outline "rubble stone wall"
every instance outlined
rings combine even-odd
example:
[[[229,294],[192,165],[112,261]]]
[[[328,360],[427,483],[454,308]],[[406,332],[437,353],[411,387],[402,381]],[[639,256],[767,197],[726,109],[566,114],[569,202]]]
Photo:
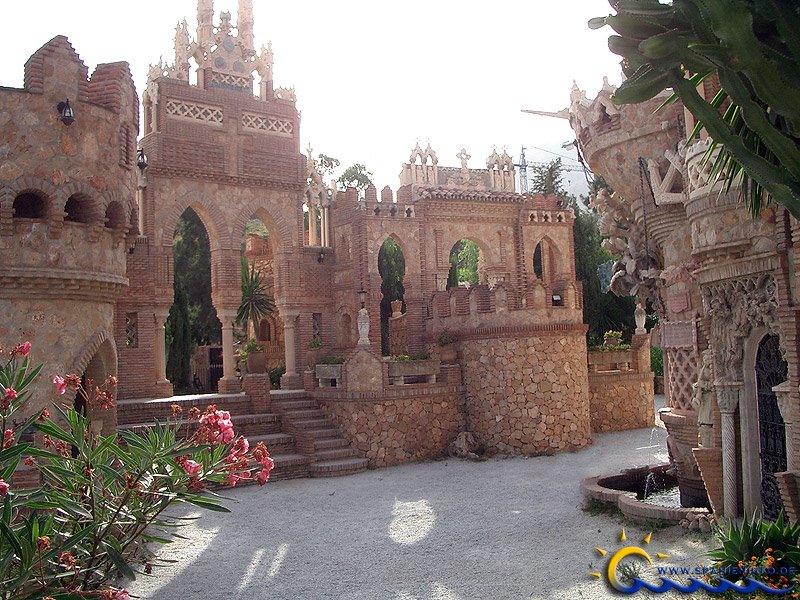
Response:
[[[469,425],[490,453],[538,455],[582,448],[591,443],[586,344],[582,326],[550,331],[545,330],[525,336],[476,339],[464,340],[462,350]]]

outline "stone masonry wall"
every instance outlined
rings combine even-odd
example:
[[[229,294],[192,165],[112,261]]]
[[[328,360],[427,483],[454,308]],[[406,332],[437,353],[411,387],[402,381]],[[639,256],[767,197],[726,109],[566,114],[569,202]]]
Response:
[[[591,443],[586,352],[584,330],[575,328],[561,331],[543,331],[520,337],[466,340],[462,344],[464,382],[467,398],[468,424],[491,453],[537,455],[585,447]]]
[[[617,372],[591,373],[589,377],[589,396],[592,431],[597,432],[621,431],[654,426],[653,379],[652,373]]]
[[[320,392],[316,396],[327,415],[333,419],[350,442],[351,446],[365,453],[372,467],[383,467],[445,456],[449,444],[465,427],[465,418],[463,400],[458,386],[438,386],[412,386],[416,389],[388,390],[377,393]]]

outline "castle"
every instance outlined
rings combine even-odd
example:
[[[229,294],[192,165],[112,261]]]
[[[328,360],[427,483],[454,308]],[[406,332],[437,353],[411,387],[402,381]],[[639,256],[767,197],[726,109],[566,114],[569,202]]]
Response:
[[[117,372],[119,405],[104,418],[103,430],[137,425],[160,414],[174,390],[166,375],[166,320],[173,301],[173,236],[179,219],[190,209],[202,220],[210,245],[212,302],[222,329],[222,374],[213,401],[249,413],[252,423],[268,424],[278,474],[334,474],[370,464],[378,466],[441,455],[460,432],[469,429],[493,452],[537,454],[585,447],[593,431],[646,426],[653,420],[648,335],[639,329],[631,352],[605,365],[587,358],[581,287],[576,279],[572,232],[573,214],[559,198],[517,193],[512,157],[493,151],[482,168],[470,168],[466,149],[459,154],[460,166],[441,166],[433,149],[416,146],[402,170],[399,189],[367,187],[364,195],[327,185],[312,156],[301,153],[295,91],[274,86],[272,48],[254,49],[252,0],[240,0],[237,23],[224,11],[216,24],[211,0],[198,0],[198,28],[192,38],[185,22],[177,25],[174,64],[152,66],[142,101],[142,135],[137,154],[138,101],[126,63],[100,65],[91,77],[65,37],[55,37],[26,63],[24,89],[1,89],[0,242],[3,247],[0,338],[32,340],[47,374],[70,372],[96,377]],[[266,374],[237,375],[233,325],[241,299],[240,268],[246,223],[255,217],[269,230],[269,242],[248,243],[247,253],[268,265],[277,311],[259,327],[259,335],[286,367],[279,392],[270,391]],[[400,247],[405,261],[404,294],[388,326],[393,355],[432,351],[433,358],[403,363],[381,358],[381,278],[377,257],[389,237]],[[471,240],[480,250],[479,285],[447,288],[451,249],[462,240]],[[309,341],[321,338],[325,353],[343,356],[343,364],[313,366],[309,361]],[[457,356],[441,356],[434,339],[444,327],[456,338]],[[34,394],[43,403],[54,397],[45,380]]]

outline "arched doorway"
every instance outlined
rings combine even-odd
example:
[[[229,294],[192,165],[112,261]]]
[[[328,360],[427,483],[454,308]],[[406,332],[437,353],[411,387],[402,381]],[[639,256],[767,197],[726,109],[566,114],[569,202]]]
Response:
[[[391,303],[395,301],[403,302],[405,290],[403,284],[403,280],[405,276],[405,259],[401,248],[393,238],[389,237],[382,243],[378,256],[378,270],[382,280],[381,287],[382,298],[380,305],[381,331],[381,348],[383,356],[387,356],[393,353],[401,353],[392,348],[389,321],[393,313]]]
[[[759,343],[755,367],[757,393],[761,472],[761,491],[762,515],[769,520],[775,520],[783,508],[777,481],[773,473],[787,470],[787,460],[785,426],[773,387],[787,380],[787,365],[781,355],[779,338],[775,335],[766,335]]]
[[[174,300],[166,324],[167,378],[173,383],[176,393],[209,392],[216,389],[218,381],[222,375],[221,328],[211,297],[211,253],[208,233],[202,220],[192,208],[187,208],[177,221],[173,236]]]
[[[461,239],[454,244],[450,252],[449,261],[451,266],[448,275],[447,290],[464,285],[473,286],[486,281],[485,273],[484,258],[479,247],[474,241],[467,239]]]

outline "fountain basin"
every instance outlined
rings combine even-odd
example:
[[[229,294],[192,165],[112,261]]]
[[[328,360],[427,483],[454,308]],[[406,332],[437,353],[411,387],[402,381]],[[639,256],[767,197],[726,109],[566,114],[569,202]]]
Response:
[[[625,516],[637,520],[658,520],[676,525],[682,519],[691,519],[693,515],[710,513],[704,508],[690,508],[675,506],[664,506],[648,502],[644,500],[646,486],[649,492],[661,492],[677,486],[678,482],[676,477],[668,472],[669,464],[661,464],[624,470],[617,474],[605,475],[584,479],[581,484],[581,490],[584,500],[615,504]]]

